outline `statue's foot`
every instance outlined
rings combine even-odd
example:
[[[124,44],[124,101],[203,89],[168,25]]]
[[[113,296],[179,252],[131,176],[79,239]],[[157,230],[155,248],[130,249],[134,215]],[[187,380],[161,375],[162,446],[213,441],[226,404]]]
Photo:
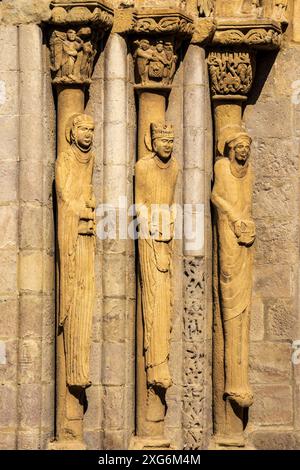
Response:
[[[232,402],[236,403],[239,406],[243,408],[247,408],[251,406],[253,403],[253,394],[251,390],[249,389],[250,390],[240,391],[226,390],[224,396],[224,397]]]
[[[160,365],[148,368],[148,383],[151,385],[163,388],[163,389],[167,389],[172,386],[172,379],[170,373],[169,368],[167,363],[160,364]]]

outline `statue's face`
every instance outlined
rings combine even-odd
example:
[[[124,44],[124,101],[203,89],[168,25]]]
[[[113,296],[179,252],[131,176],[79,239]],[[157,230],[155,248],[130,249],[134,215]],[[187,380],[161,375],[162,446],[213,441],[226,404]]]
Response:
[[[163,50],[163,44],[159,43],[158,45],[157,43],[157,50],[158,52],[162,52]]]
[[[73,30],[68,30],[67,32],[67,36],[68,40],[73,41],[77,40],[76,39],[76,32]]]
[[[174,144],[174,139],[172,138],[162,137],[164,138],[158,138],[153,141],[153,147],[154,151],[158,156],[159,157],[163,159],[166,159],[170,157],[172,153]]]
[[[141,43],[141,47],[144,51],[145,50],[149,49],[150,45],[150,44],[146,42],[142,42],[144,43]]]
[[[247,161],[250,156],[250,144],[248,140],[246,139],[242,139],[234,146],[235,157],[238,162],[243,163]]]
[[[86,149],[90,148],[92,146],[94,133],[94,125],[91,123],[84,123],[77,126],[76,131],[76,140],[80,147]]]

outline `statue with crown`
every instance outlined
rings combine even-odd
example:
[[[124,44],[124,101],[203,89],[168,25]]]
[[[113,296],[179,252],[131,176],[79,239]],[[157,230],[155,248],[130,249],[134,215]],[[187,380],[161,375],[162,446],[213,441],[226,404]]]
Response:
[[[92,318],[94,303],[94,277],[95,227],[95,207],[96,203],[92,185],[94,158],[92,150],[94,127],[93,119],[85,114],[76,114],[71,116],[66,127],[66,138],[68,145],[65,151],[60,153],[57,160],[55,171],[56,189],[58,204],[58,229],[59,263],[59,327],[63,334],[65,356],[66,384],[70,390],[75,388],[83,390],[90,386],[89,373],[90,340],[92,325]]]
[[[179,169],[177,161],[172,154],[174,141],[174,132],[172,126],[164,123],[152,123],[150,127],[151,131],[151,153],[138,161],[136,165],[136,207],[140,229],[138,242],[142,300],[142,309],[144,328],[144,342],[145,364],[148,390],[150,395],[159,389],[166,390],[172,385],[172,381],[169,366],[169,358],[171,323],[171,266],[176,212],[174,208],[175,189],[177,181]],[[147,420],[155,420],[149,409]]]
[[[218,143],[218,155],[214,170],[214,185],[211,198],[216,211],[218,247],[218,282],[219,302],[224,329],[225,381],[224,398],[244,409],[253,404],[253,396],[249,381],[249,339],[252,281],[252,275],[253,257],[252,248],[255,238],[255,226],[252,216],[252,197],[253,175],[250,160],[251,137],[239,126],[225,126],[220,132]]]

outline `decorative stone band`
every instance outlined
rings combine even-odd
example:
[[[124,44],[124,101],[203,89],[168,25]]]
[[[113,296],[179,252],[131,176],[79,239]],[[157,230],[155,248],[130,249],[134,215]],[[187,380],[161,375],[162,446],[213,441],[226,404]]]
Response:
[[[253,82],[255,62],[254,57],[255,52],[247,50],[241,51],[227,50],[225,51],[213,51],[209,53],[208,60],[209,75],[210,75],[211,90],[213,99],[234,99],[245,100],[252,86]]]
[[[219,20],[216,24],[216,30],[212,39],[212,45],[240,46],[245,45],[255,49],[279,49],[282,41],[282,31],[281,24],[273,20],[268,20],[260,19],[253,21],[239,19],[238,22],[233,23],[225,20]]]
[[[94,0],[73,0],[69,1],[53,0],[50,5],[52,12],[50,23],[57,25],[71,25],[89,23],[100,25],[102,29],[107,30],[111,28],[113,24],[113,8],[107,1],[101,0],[102,1]]]
[[[186,37],[191,37],[194,30],[193,20],[180,11],[161,10],[156,12],[152,8],[150,12],[140,13],[138,12],[133,14],[133,19],[132,32],[136,33],[165,34],[174,34]]]

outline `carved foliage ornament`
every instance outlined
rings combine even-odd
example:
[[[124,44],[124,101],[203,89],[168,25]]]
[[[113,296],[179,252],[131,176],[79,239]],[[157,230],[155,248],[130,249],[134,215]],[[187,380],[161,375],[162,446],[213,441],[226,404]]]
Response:
[[[249,52],[210,52],[208,59],[208,63],[211,82],[211,88],[213,95],[247,95],[251,88],[253,81],[253,64],[252,57]]]
[[[185,287],[184,330],[184,415],[184,420],[185,438],[184,449],[194,450],[201,448],[203,427],[204,391],[204,373],[205,367],[203,350],[204,326],[205,296],[205,267],[202,259],[198,258],[184,259]]]
[[[157,16],[153,15],[154,16],[137,17],[133,28],[135,33],[169,33],[185,35],[190,36],[193,34],[194,27],[192,21],[187,17],[178,14],[178,15]]]
[[[167,40],[157,39],[146,39],[144,38],[139,40],[134,41],[134,46],[135,50],[134,55],[136,70],[136,81],[142,85],[149,85],[154,84],[163,86],[172,84],[175,73],[178,56],[174,51],[174,42],[169,37]]]
[[[230,29],[223,31],[217,31],[214,36],[213,40],[213,44],[226,45],[246,45],[256,47],[275,49],[279,48],[281,44],[282,36],[279,32],[274,29],[256,28],[258,29],[251,29],[245,33],[243,31],[236,29]]]

